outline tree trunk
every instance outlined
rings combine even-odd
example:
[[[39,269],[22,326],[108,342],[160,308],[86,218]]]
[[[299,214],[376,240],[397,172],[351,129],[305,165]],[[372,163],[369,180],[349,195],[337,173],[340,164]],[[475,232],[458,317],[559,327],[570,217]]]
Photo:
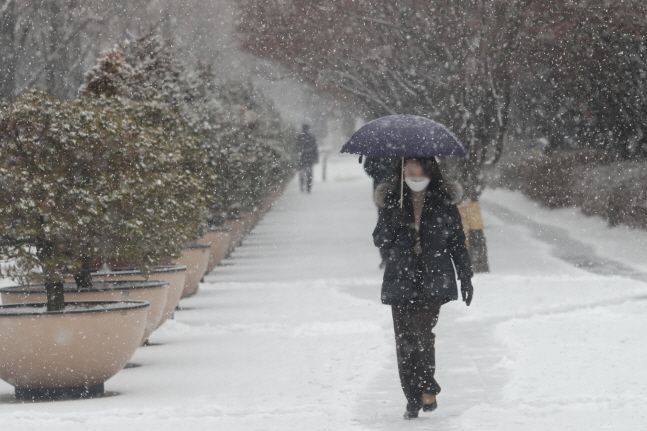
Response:
[[[489,268],[487,246],[482,219],[479,199],[484,187],[482,171],[487,147],[486,145],[471,145],[467,159],[464,162],[462,176],[462,181],[465,192],[465,200],[460,206],[461,214],[466,236],[466,243],[472,262],[474,272],[489,272]],[[488,139],[486,135],[477,132],[474,138],[484,143]]]
[[[67,43],[66,49],[63,50],[61,55],[60,70],[61,92],[64,93],[64,98],[73,98],[77,96],[78,89],[83,82],[84,68],[83,60],[82,37],[83,31],[72,37]],[[72,16],[79,7],[81,3],[77,0],[68,0],[67,5],[67,9],[63,12],[65,16]],[[65,21],[70,22],[69,18]],[[79,23],[75,25],[80,25],[80,21]]]
[[[51,280],[48,275],[45,285],[46,290],[47,294],[47,311],[51,312],[58,311],[63,311],[65,307],[64,294],[64,283],[61,279],[55,280]]]
[[[0,12],[0,98],[7,98],[13,95],[15,88],[16,63],[17,59],[16,55],[15,36],[16,17],[15,14],[15,1],[9,1],[4,12]]]
[[[92,283],[90,259],[87,255],[82,258],[82,265],[81,269],[78,274],[75,274],[74,278],[77,286],[79,289],[84,288],[88,288],[92,287]]]
[[[65,309],[64,294],[64,281],[60,273],[56,270],[56,266],[52,263],[54,255],[54,248],[53,244],[47,241],[39,241],[39,245],[37,248],[37,253],[42,266],[45,282],[44,281],[47,297],[47,311],[61,311]]]
[[[466,244],[472,263],[473,271],[476,273],[489,272],[489,265],[488,260],[487,245],[484,233],[484,228],[482,220],[480,205],[477,200],[467,200],[460,205],[459,208],[466,238]]]
[[[46,64],[45,75],[45,81],[47,90],[51,94],[62,98],[65,97],[65,87],[63,83],[64,78],[64,67],[61,66],[64,62],[65,56],[61,51],[60,46],[63,40],[63,12],[59,1],[49,1],[47,4],[49,19],[49,25],[50,31],[45,42],[48,52],[53,53],[58,53]]]

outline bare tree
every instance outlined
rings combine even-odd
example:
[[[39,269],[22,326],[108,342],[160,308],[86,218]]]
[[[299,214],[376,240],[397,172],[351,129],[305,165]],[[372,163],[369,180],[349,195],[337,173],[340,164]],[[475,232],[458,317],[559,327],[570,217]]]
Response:
[[[16,5],[14,0],[5,0],[0,3],[0,98],[10,96],[13,92],[15,84],[16,63],[15,38],[16,16]]]
[[[417,114],[433,118],[448,125],[469,145],[469,156],[457,167],[468,199],[476,204],[484,186],[482,171],[486,165],[496,163],[501,156],[509,125],[514,80],[513,75],[519,48],[519,38],[524,29],[532,0],[467,0],[461,1],[435,0],[406,0],[395,2],[356,1],[312,2],[300,0],[282,1],[277,0],[261,1],[248,0],[242,4],[239,28],[243,47],[256,54],[280,63],[301,79],[311,83],[320,90],[335,95],[342,100],[350,99],[362,105],[370,117],[398,113]],[[476,238],[481,254],[485,256],[485,244],[483,238]],[[484,256],[481,266],[487,267]]]

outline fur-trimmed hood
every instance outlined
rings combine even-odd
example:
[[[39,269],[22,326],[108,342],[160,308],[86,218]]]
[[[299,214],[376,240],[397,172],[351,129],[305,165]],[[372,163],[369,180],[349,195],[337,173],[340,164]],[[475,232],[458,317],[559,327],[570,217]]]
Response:
[[[378,185],[375,190],[374,195],[374,202],[379,208],[383,208],[386,204],[387,196],[391,195],[395,195],[399,196],[399,189],[391,183],[386,183],[386,182]],[[446,188],[449,194],[450,198],[452,204],[457,204],[461,202],[463,197],[463,188],[459,182],[446,182]]]

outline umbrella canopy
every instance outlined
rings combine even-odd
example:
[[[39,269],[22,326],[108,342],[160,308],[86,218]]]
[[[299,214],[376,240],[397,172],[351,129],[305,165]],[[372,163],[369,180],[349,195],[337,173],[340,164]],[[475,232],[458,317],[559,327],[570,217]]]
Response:
[[[413,115],[392,115],[379,118],[368,123],[354,133],[350,139],[342,148],[341,152],[361,155],[371,157],[392,157],[423,158],[453,156],[458,156],[462,157],[466,155],[465,147],[452,132],[443,125],[427,118]]]

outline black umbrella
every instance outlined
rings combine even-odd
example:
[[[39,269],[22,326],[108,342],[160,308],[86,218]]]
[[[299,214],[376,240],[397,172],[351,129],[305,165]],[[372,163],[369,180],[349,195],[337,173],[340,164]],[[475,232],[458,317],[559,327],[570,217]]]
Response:
[[[401,180],[401,207],[404,182],[404,158],[423,158],[453,156],[465,157],[466,153],[465,147],[452,132],[443,125],[427,118],[413,115],[392,115],[379,118],[368,123],[353,134],[348,142],[342,147],[341,152],[373,157],[398,157],[402,159]]]

